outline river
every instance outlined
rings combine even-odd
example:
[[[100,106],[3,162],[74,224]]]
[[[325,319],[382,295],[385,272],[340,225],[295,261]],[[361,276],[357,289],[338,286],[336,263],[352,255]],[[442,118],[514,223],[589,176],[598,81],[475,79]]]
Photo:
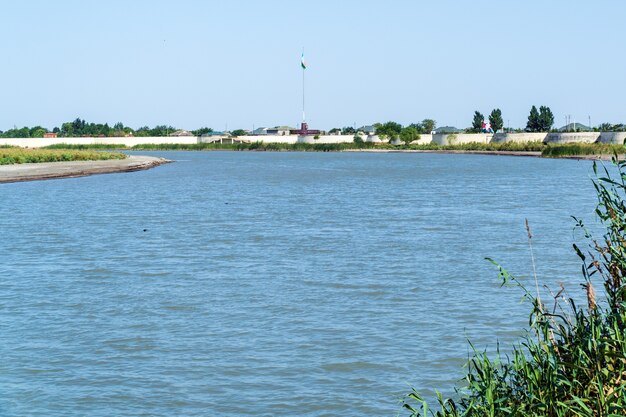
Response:
[[[142,152],[178,161],[147,171],[70,179],[0,185],[1,252],[0,293],[0,415],[7,416],[223,416],[395,416],[400,410],[400,398],[413,386],[430,396],[434,387],[448,394],[463,375],[462,365],[469,353],[467,338],[480,349],[511,345],[526,327],[529,305],[520,303],[520,289],[500,288],[496,268],[483,258],[492,257],[531,284],[532,268],[524,220],[530,221],[539,280],[554,288],[562,280],[571,294],[579,294],[580,264],[570,245],[579,237],[570,215],[580,216],[593,225],[594,196],[590,162],[497,156],[421,154],[210,152]]]

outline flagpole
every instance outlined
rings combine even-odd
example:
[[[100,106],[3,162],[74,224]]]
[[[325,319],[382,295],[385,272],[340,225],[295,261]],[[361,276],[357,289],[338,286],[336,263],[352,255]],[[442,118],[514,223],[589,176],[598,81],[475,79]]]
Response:
[[[302,68],[302,121],[304,124],[306,120],[305,117],[305,69],[303,65]],[[302,58],[304,53],[304,48],[302,48]]]

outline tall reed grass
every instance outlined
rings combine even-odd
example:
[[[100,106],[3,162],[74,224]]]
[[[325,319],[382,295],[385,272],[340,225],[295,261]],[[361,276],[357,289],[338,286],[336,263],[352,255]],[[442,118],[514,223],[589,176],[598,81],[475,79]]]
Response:
[[[602,238],[594,238],[580,219],[575,219],[576,227],[583,231],[590,245],[584,251],[574,244],[574,249],[582,262],[582,288],[587,298],[587,307],[577,306],[562,288],[553,294],[548,306],[535,292],[527,289],[514,277],[498,264],[502,285],[513,285],[519,287],[530,304],[530,326],[527,336],[514,346],[511,355],[504,355],[498,350],[494,358],[473,348],[473,355],[468,362],[463,388],[457,389],[455,398],[444,399],[439,393],[437,408],[431,410],[422,396],[414,389],[405,399],[404,406],[414,417],[430,415],[440,417],[464,416],[469,417],[499,416],[544,417],[602,417],[626,415],[626,162],[618,162],[616,156],[613,161],[618,173],[612,177],[607,168],[601,170],[594,164],[595,179],[594,184],[598,199],[596,214],[606,229]],[[603,283],[603,292],[591,282]],[[532,243],[532,235],[528,227],[528,240]],[[598,300],[599,293],[603,293],[605,300]]]
[[[85,150],[69,150],[65,149],[61,150],[43,149],[7,148],[0,148],[0,165],[31,163],[70,161],[104,160],[117,159],[123,159],[128,156],[122,153],[89,151]]]
[[[595,143],[570,143],[572,144],[550,145],[546,146],[542,152],[542,156],[556,158],[558,157],[571,156],[602,155],[611,155],[624,153],[626,149],[624,145],[605,144]]]

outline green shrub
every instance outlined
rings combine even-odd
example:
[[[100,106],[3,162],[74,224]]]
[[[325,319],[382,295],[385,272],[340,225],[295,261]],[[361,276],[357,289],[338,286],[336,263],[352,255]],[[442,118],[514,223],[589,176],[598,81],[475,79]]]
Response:
[[[587,308],[580,308],[571,298],[564,301],[563,291],[559,291],[549,303],[555,307],[548,309],[540,298],[536,279],[537,293],[529,291],[503,268],[498,266],[503,285],[516,285],[524,291],[525,298],[531,302],[530,329],[523,341],[514,347],[511,355],[501,355],[498,350],[494,358],[474,349],[474,355],[468,362],[464,388],[458,389],[454,399],[444,399],[439,393],[437,412],[430,411],[423,397],[415,390],[406,396],[404,406],[415,416],[431,415],[441,417],[463,416],[470,417],[496,416],[547,417],[583,416],[589,417],[626,415],[626,163],[613,158],[619,174],[613,180],[606,169],[600,177],[594,164],[596,179],[594,184],[598,197],[597,216],[606,229],[602,239],[594,239],[586,229],[582,221],[575,219],[577,225],[589,240],[589,248],[584,252],[574,244],[574,249],[582,261],[583,286],[587,297]],[[599,301],[592,280],[603,282],[606,301]],[[529,244],[533,238],[527,225]]]

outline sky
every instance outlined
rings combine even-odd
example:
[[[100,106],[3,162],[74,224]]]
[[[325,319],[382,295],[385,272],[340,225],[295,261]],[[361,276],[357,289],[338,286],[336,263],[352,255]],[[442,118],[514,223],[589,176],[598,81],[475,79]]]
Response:
[[[334,0],[297,1],[209,0],[142,0],[20,1],[0,0],[2,19],[0,26],[0,81],[0,130],[39,124],[50,129],[79,117],[89,122],[114,124],[119,121],[134,128],[166,124],[190,130],[206,126],[218,130],[300,124],[302,116],[302,72],[299,59],[303,49],[308,67],[305,71],[306,113],[310,128],[326,129],[394,120],[404,125],[428,118],[436,119],[438,126],[470,127],[475,109],[486,115],[500,107],[506,127],[525,127],[531,105],[551,107],[557,126],[565,125],[565,115],[582,124],[626,123],[626,82],[623,19],[626,14],[626,1],[531,0],[506,1]]]

